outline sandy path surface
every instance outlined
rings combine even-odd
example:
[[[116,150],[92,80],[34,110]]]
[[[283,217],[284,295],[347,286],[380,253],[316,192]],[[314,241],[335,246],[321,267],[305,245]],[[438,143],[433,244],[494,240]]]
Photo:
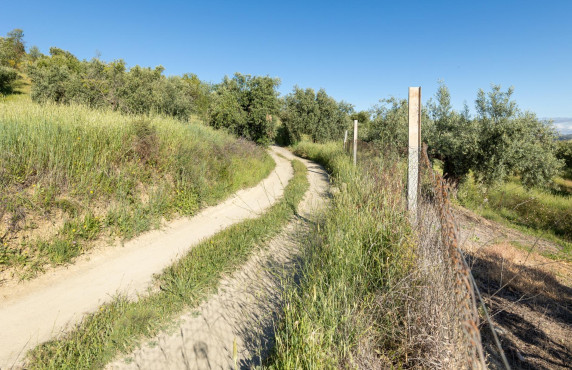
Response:
[[[309,161],[304,161],[308,169],[309,188],[298,208],[298,216],[277,236],[269,243],[268,247],[253,255],[246,264],[229,277],[223,279],[218,292],[195,310],[186,313],[179,318],[176,326],[154,338],[128,356],[117,360],[108,365],[106,369],[221,369],[250,368],[259,365],[273,345],[273,327],[281,306],[282,280],[294,276],[299,242],[315,216],[315,210],[324,205],[329,186],[328,177],[323,168]],[[280,153],[289,158],[293,158],[292,154],[284,150]]]
[[[162,229],[150,232],[128,242],[122,247],[104,249],[92,255],[80,259],[73,265],[58,269],[32,281],[23,283],[8,291],[0,289],[0,370],[18,366],[26,350],[63,332],[69,327],[80,321],[84,314],[93,311],[119,293],[133,297],[145,291],[152,280],[153,274],[158,273],[203,239],[211,236],[222,229],[247,218],[254,218],[270,206],[283,195],[284,187],[294,174],[290,162],[274,153],[285,151],[273,146],[271,154],[276,163],[276,168],[267,178],[254,187],[242,190],[218,205],[204,209],[194,217],[171,222]]]

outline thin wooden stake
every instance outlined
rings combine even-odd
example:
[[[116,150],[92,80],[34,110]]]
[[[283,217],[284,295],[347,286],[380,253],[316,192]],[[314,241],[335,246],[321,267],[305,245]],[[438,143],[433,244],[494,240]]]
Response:
[[[353,146],[353,161],[354,167],[357,163],[357,145],[358,125],[358,121],[356,120],[354,120],[354,127]]]
[[[343,146],[344,152],[346,149],[348,134],[348,130],[345,130],[345,132]]]
[[[421,87],[409,87],[409,134],[408,157],[408,207],[414,226],[417,222],[418,214],[419,171],[420,146],[421,140]]]

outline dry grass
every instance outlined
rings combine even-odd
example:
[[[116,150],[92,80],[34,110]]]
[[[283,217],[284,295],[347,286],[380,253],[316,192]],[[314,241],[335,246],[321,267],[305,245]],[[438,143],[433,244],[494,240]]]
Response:
[[[467,344],[458,309],[456,289],[459,289],[451,263],[448,248],[442,241],[440,233],[441,227],[438,214],[434,204],[426,202],[421,205],[420,218],[421,222],[417,230],[418,240],[416,252],[417,259],[416,268],[412,274],[409,286],[415,288],[410,291],[406,313],[409,354],[411,358],[409,364],[416,368],[460,369],[467,366]]]
[[[572,335],[572,263],[563,260],[557,261],[543,256],[539,253],[547,242],[530,237],[525,249],[521,240],[527,237],[514,231],[507,237],[490,239],[475,237],[468,237],[464,247],[470,257],[473,274],[490,310],[496,333],[500,338],[509,362],[513,368],[536,369],[566,369],[572,361],[572,348],[569,339]],[[467,218],[460,218],[463,232],[478,235],[495,235],[500,226],[488,221],[475,224],[476,217],[469,223]],[[482,331],[483,341],[491,368],[502,368],[497,350],[492,343],[490,330],[483,326]],[[519,243],[512,241],[509,237],[518,237]]]

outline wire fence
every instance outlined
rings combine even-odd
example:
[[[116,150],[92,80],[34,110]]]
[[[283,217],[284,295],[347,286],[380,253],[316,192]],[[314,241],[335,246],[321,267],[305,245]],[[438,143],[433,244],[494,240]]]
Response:
[[[421,167],[423,175],[430,179],[433,197],[440,223],[441,240],[447,250],[449,266],[455,279],[454,283],[456,311],[461,321],[466,351],[465,357],[468,367],[474,369],[485,369],[486,365],[479,327],[479,315],[477,302],[478,290],[471,275],[471,271],[459,247],[458,230],[452,210],[449,198],[449,188],[447,183],[440,174],[434,171],[428,158],[426,145],[422,151]]]
[[[427,145],[423,144],[419,166],[420,174],[431,183],[430,190],[439,220],[441,242],[445,250],[445,260],[448,264],[448,268],[454,279],[455,312],[461,324],[462,344],[459,348],[463,348],[464,353],[460,354],[469,369],[486,369],[487,365],[481,338],[479,305],[485,322],[489,327],[503,364],[506,369],[511,369],[495,331],[486,306],[473,277],[469,266],[460,247],[459,240],[459,230],[453,213],[449,195],[450,186],[443,177],[433,169],[427,153]],[[357,140],[358,156],[370,154],[378,149],[371,143]],[[344,150],[350,155],[353,151],[354,140],[347,140],[344,144]]]

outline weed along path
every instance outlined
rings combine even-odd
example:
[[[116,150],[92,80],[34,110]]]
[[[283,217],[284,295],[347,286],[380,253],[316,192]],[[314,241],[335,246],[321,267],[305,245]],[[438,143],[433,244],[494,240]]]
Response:
[[[107,369],[211,369],[250,368],[261,365],[273,343],[273,327],[282,304],[283,280],[294,277],[299,244],[312,221],[317,215],[316,211],[325,204],[329,188],[328,176],[323,168],[313,162],[301,160],[306,165],[309,187],[299,205],[296,217],[262,249],[249,258],[247,262],[232,274],[221,281],[218,292],[194,310],[189,311],[178,318],[176,325],[160,334],[125,358],[120,358],[107,365]],[[281,154],[290,159],[297,158],[287,151],[282,149]]]
[[[78,260],[75,264],[58,269],[35,280],[23,283],[8,290],[0,288],[0,370],[19,365],[27,349],[58,335],[81,320],[84,314],[95,311],[101,304],[109,301],[117,294],[124,294],[130,297],[145,292],[152,280],[153,275],[160,272],[200,241],[235,223],[248,218],[254,218],[282,197],[284,188],[294,174],[290,161],[276,153],[286,153],[284,149],[272,147],[271,154],[276,163],[275,170],[257,186],[242,190],[218,205],[204,209],[194,217],[171,222],[160,230],[150,232],[126,243],[123,247],[107,248]]]

